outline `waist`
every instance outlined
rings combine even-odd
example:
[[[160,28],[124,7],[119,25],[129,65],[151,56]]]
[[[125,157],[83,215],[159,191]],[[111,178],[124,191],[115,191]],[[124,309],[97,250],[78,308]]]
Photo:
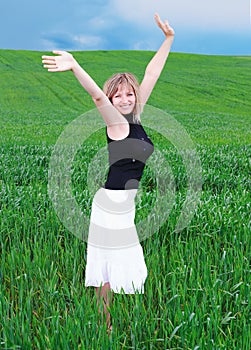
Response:
[[[119,190],[107,189],[103,187],[101,187],[96,193],[93,199],[93,205],[95,205],[104,211],[118,213],[123,212],[123,213],[131,211],[133,207],[134,209],[135,203],[135,198],[137,193],[137,189],[125,190]]]
[[[123,201],[129,197],[130,198],[135,197],[137,193],[137,189],[119,189],[107,188],[104,186],[103,186],[96,192],[95,196],[99,193],[101,194],[99,195],[104,195],[108,197],[110,199],[119,202]]]

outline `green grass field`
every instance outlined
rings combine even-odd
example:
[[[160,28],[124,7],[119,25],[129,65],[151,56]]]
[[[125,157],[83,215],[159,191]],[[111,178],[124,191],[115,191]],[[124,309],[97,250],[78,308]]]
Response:
[[[196,146],[201,162],[203,177],[202,195],[196,212],[189,226],[177,233],[175,227],[187,186],[185,170],[175,148],[154,131],[150,136],[164,153],[173,171],[176,183],[176,202],[166,223],[150,238],[142,242],[148,271],[144,295],[125,296],[116,294],[112,308],[113,332],[109,340],[104,327],[98,325],[98,314],[93,288],[84,288],[86,244],[67,230],[57,217],[47,192],[49,161],[56,141],[67,125],[77,117],[93,108],[93,102],[70,72],[53,74],[45,71],[41,64],[41,52],[0,50],[0,247],[1,251],[0,272],[0,349],[51,349],[117,350],[127,349],[246,350],[251,349],[250,248],[250,231],[251,115],[251,57],[208,56],[172,53],[148,104],[172,115],[187,131]],[[132,51],[75,52],[75,57],[100,85],[114,72],[131,71],[141,80],[145,68],[153,53]],[[73,178],[74,190],[83,209],[90,208],[91,198],[84,198],[88,165],[99,149],[106,144],[102,131],[95,134],[84,144],[76,157]],[[148,192],[144,192],[141,201],[142,209],[136,218],[151,210]],[[147,167],[141,183],[146,184],[153,182],[151,171]]]

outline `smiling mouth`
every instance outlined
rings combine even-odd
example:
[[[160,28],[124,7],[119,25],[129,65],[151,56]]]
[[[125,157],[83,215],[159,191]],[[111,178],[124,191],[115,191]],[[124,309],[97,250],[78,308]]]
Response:
[[[126,108],[124,109],[131,107],[133,105],[124,105],[122,106],[120,107],[122,108]]]

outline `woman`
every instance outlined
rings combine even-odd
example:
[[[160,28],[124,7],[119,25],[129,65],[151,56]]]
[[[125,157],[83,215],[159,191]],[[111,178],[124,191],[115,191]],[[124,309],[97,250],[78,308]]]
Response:
[[[49,72],[59,72],[71,70],[84,88],[91,96],[105,121],[109,154],[109,170],[106,183],[103,188],[99,189],[95,195],[93,201],[88,241],[85,286],[95,286],[98,300],[103,307],[108,331],[111,330],[111,319],[109,308],[112,298],[112,292],[118,293],[123,292],[127,294],[144,293],[144,284],[147,274],[142,248],[139,242],[134,224],[135,210],[134,200],[140,179],[142,175],[146,160],[153,151],[153,144],[146,134],[140,122],[140,114],[150,95],[157,81],[167,59],[174,37],[174,31],[169,25],[167,21],[163,23],[157,13],[154,19],[165,35],[165,40],[148,65],[142,83],[139,85],[135,77],[130,73],[116,74],[105,83],[103,91],[80,66],[71,54],[63,51],[52,51],[59,56],[42,56],[42,62]]]

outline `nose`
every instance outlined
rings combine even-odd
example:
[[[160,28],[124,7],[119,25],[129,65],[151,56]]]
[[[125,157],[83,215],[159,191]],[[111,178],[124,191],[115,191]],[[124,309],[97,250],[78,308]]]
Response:
[[[128,100],[126,93],[125,95],[124,93],[121,97],[122,103],[126,103]]]

